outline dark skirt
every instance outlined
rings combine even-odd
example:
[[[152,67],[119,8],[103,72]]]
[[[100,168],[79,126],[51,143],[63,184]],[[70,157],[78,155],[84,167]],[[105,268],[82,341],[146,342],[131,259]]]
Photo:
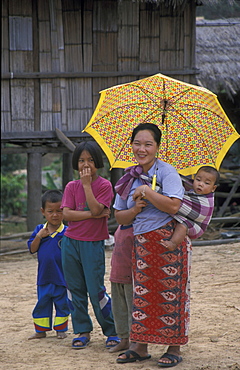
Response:
[[[189,278],[191,262],[191,244],[190,240],[187,236],[180,246],[173,252],[168,251],[167,248],[161,245],[161,240],[170,238],[177,222],[173,220],[159,229],[143,234],[135,236],[133,261],[134,277],[133,320],[131,330],[130,338],[132,342],[150,343],[168,345],[185,345],[188,341],[188,333],[190,314],[190,282]]]

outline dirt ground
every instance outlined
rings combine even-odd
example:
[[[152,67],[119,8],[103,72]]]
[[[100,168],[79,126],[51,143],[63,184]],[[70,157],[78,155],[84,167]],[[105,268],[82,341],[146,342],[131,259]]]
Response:
[[[26,339],[34,332],[31,313],[36,301],[36,281],[37,259],[27,253],[13,255],[1,256],[0,269],[0,306],[2,321],[0,335],[0,366],[2,370],[9,369],[50,369],[84,369],[113,370],[122,368],[126,370],[137,369],[142,369],[146,370],[157,369],[157,360],[164,352],[165,346],[149,345],[149,353],[153,356],[150,360],[128,364],[116,364],[117,354],[111,354],[104,348],[105,339],[93,315],[94,329],[90,344],[86,349],[76,351],[71,348],[71,342],[74,337],[70,320],[68,337],[62,341],[56,338],[55,332],[49,332],[46,339],[30,340]],[[191,322],[189,343],[182,348],[183,362],[176,367],[178,370],[223,369],[240,370],[240,243],[215,246],[193,247],[193,257],[191,279]],[[110,290],[109,278],[111,250],[107,249],[106,254],[106,284],[109,294]],[[26,247],[25,241],[22,249]]]

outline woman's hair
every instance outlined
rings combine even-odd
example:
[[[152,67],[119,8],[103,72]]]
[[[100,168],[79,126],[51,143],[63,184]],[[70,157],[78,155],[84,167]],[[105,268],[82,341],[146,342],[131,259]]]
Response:
[[[104,166],[104,165],[102,157],[102,153],[100,148],[96,142],[92,141],[83,141],[77,146],[76,147],[73,153],[72,160],[72,165],[73,169],[78,171],[78,162],[82,152],[85,150],[85,151],[89,152],[89,153],[93,159],[95,166],[97,169],[105,167]]]
[[[53,203],[61,202],[62,200],[62,196],[63,196],[61,191],[53,189],[54,190],[48,190],[43,194],[41,199],[42,203],[42,208],[45,209],[46,203],[46,202]]]
[[[149,123],[142,123],[140,124],[134,128],[132,134],[130,143],[132,143],[133,142],[136,135],[139,131],[148,130],[152,132],[154,139],[158,146],[160,145],[161,137],[161,132],[157,125]]]

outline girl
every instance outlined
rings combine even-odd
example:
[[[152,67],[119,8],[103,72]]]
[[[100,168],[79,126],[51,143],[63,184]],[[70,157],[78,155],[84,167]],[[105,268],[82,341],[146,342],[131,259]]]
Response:
[[[104,239],[109,238],[107,223],[107,219],[110,213],[110,205],[113,198],[113,192],[111,182],[97,175],[97,169],[104,167],[100,148],[94,141],[86,141],[78,145],[75,149],[72,160],[73,169],[78,171],[80,175],[80,180],[72,181],[68,183],[65,189],[62,202],[64,220],[68,221],[68,228],[62,242],[62,259],[64,274],[67,282],[68,288],[72,296],[73,310],[71,311],[74,333],[80,335],[72,340],[72,347],[75,349],[85,348],[90,342],[90,333],[93,329],[92,321],[88,313],[88,294],[96,317],[102,329],[103,334],[107,336],[106,347],[109,348],[117,344],[119,340],[116,334],[111,308],[111,302],[110,298],[107,294],[104,284],[105,264]]]

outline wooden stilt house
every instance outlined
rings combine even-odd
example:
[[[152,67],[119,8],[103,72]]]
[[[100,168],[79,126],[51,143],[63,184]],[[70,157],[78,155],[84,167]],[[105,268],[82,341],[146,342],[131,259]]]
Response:
[[[3,153],[27,153],[28,193],[27,226],[30,231],[39,221],[39,213],[41,193],[41,158],[46,153],[58,153],[63,156],[63,186],[72,179],[71,164],[71,150],[57,138],[56,129],[61,131],[75,143],[88,139],[88,135],[80,133],[88,122],[98,101],[99,93],[102,89],[148,76],[159,72],[192,83],[196,83],[195,52],[195,11],[198,1],[178,0],[138,1],[122,0],[2,0],[2,121],[1,125]],[[112,181],[117,175],[112,171]],[[13,144],[10,148],[5,144]]]

